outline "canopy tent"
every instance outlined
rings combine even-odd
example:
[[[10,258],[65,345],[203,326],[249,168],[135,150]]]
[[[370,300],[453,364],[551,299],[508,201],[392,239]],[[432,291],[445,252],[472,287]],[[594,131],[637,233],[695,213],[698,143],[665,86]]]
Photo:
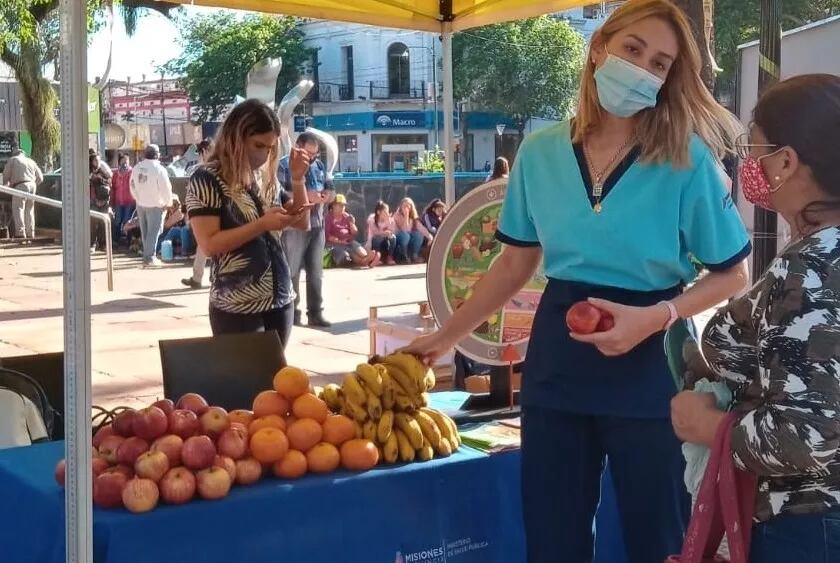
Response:
[[[60,90],[63,110],[61,114],[63,169],[62,180],[63,212],[64,311],[66,479],[65,505],[66,561],[74,563],[89,563],[93,562],[92,539],[92,501],[90,444],[91,420],[90,259],[88,251],[89,229],[87,191],[77,188],[87,182],[87,140],[86,117],[87,91],[87,64],[86,3],[78,0],[60,0],[60,37],[62,74],[70,79],[61,81]],[[177,3],[263,12],[440,33],[443,45],[443,108],[445,116],[454,116],[452,69],[452,33],[473,27],[535,16],[593,3],[588,0],[169,0]],[[453,121],[451,117],[444,120],[446,167],[445,191],[447,203],[455,203]]]

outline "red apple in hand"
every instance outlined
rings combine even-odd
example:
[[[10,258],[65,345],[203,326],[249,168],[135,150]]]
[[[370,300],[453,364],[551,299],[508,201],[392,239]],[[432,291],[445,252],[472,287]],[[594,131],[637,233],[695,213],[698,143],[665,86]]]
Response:
[[[244,457],[248,450],[248,444],[249,438],[248,431],[241,425],[236,423],[220,434],[217,443],[217,448],[219,453],[234,460],[238,460]]]
[[[181,465],[181,458],[184,441],[181,437],[173,434],[169,434],[159,438],[153,442],[150,451],[161,451],[167,456],[170,467],[175,467]]]
[[[202,414],[209,408],[207,401],[201,396],[195,393],[188,393],[179,398],[176,404],[176,409],[189,410],[200,416]]]
[[[137,477],[154,481],[155,483],[159,482],[169,469],[169,460],[165,453],[158,451],[149,451],[140,455],[135,462],[134,467],[135,473]]]
[[[198,491],[200,496],[207,500],[212,500],[224,498],[228,493],[231,487],[231,479],[228,471],[220,467],[210,467],[210,468],[199,471],[196,477]]]
[[[208,436],[194,436],[187,439],[184,444],[182,451],[182,461],[185,466],[194,470],[198,470],[208,468],[212,466],[217,453],[214,445]]]
[[[115,435],[108,436],[103,439],[99,448],[100,456],[106,460],[109,464],[113,464],[117,463],[117,452],[119,447],[126,439],[122,437],[115,434]]]
[[[172,412],[168,417],[169,425],[169,433],[179,436],[183,439],[186,439],[197,434],[201,428],[198,417],[194,412],[183,409],[179,409]]]
[[[93,500],[95,505],[104,508],[116,508],[122,506],[122,492],[129,480],[123,473],[115,471],[107,472],[107,471],[97,476],[93,483]]]
[[[134,435],[133,424],[134,418],[138,412],[134,409],[127,409],[117,414],[112,424],[112,425],[116,434],[125,437],[130,437]]]
[[[134,435],[150,442],[167,433],[168,426],[168,421],[167,416],[164,411],[155,406],[151,406],[141,410],[136,413],[133,420],[133,429]]]
[[[112,425],[109,424],[100,428],[96,433],[93,438],[92,444],[95,448],[99,449],[104,439],[109,436],[115,435],[115,431]]]
[[[615,321],[613,316],[609,313],[605,311],[601,311],[601,318],[599,322],[595,332],[606,332],[613,329],[615,325]]]
[[[587,302],[580,302],[573,305],[568,311],[566,317],[567,324],[571,332],[575,334],[588,335],[595,332],[601,319],[601,312],[599,309]]]
[[[168,471],[161,481],[159,485],[161,495],[164,501],[169,504],[183,504],[190,501],[194,497],[196,490],[196,479],[193,473],[184,467],[177,467]]]
[[[157,484],[153,480],[142,478],[136,478],[127,482],[122,492],[122,501],[125,508],[134,513],[148,512],[156,507],[159,499],[159,492]]]
[[[259,481],[262,476],[263,468],[259,461],[253,458],[244,458],[236,461],[236,482],[241,485],[248,485]]]
[[[228,472],[232,483],[236,480],[236,464],[234,460],[229,457],[221,455],[216,455],[214,459],[213,467],[220,467]]]
[[[117,462],[128,466],[133,467],[136,460],[141,454],[149,450],[149,444],[141,438],[135,436],[126,439],[119,447],[117,450]]]
[[[229,428],[230,422],[227,411],[220,407],[214,406],[208,408],[200,417],[201,424],[203,433],[215,440],[222,432]]]
[[[167,417],[172,412],[175,410],[175,405],[173,401],[169,399],[163,399],[155,402],[151,405],[158,408],[162,410]]]

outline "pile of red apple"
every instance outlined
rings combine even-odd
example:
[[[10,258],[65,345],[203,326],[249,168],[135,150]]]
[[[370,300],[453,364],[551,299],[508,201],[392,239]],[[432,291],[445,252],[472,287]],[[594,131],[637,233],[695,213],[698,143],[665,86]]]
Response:
[[[145,512],[154,509],[160,501],[174,505],[187,503],[197,496],[208,500],[225,498],[234,483],[245,485],[259,481],[264,467],[249,453],[249,432],[245,424],[234,422],[224,408],[209,405],[203,397],[190,392],[174,403],[166,398],[140,410],[128,409],[119,413],[110,425],[102,427],[93,438],[93,501],[96,506],[107,508],[124,507],[132,512]],[[65,463],[63,459],[56,467],[56,479],[63,487],[65,478]]]

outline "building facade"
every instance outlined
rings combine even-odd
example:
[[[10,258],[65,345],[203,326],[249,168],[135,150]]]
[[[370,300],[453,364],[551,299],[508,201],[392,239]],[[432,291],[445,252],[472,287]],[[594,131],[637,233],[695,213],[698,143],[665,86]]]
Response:
[[[303,24],[306,45],[315,50],[311,77],[316,86],[304,106],[313,126],[335,135],[339,145],[338,172],[410,172],[427,150],[443,146],[444,115],[442,111],[441,46],[436,34],[315,20]],[[456,138],[456,167],[461,170],[481,170],[499,155],[512,155],[518,135],[509,116],[459,104],[452,118]],[[565,20],[588,39],[619,2],[602,2],[554,15]],[[532,120],[525,128],[526,134],[551,123],[544,120]]]

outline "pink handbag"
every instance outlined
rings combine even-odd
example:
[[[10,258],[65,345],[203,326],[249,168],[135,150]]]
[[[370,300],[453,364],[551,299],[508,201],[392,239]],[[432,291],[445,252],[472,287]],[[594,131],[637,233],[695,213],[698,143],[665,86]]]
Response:
[[[731,452],[731,432],[737,420],[736,414],[729,413],[717,429],[710,457],[687,530],[681,554],[668,557],[665,563],[748,563],[755,500],[757,489],[757,479],[755,475],[735,468]],[[731,560],[726,559],[717,554],[723,537],[726,533]]]

